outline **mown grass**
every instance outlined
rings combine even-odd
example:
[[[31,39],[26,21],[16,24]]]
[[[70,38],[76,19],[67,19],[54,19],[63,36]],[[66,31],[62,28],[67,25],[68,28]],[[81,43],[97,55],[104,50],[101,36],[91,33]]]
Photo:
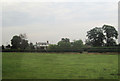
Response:
[[[65,54],[59,53],[22,53],[3,53],[2,56],[3,63],[2,74],[3,79],[117,79],[118,77],[118,55],[107,55],[101,54],[103,55],[97,54],[99,55],[91,54],[77,54],[63,53]]]

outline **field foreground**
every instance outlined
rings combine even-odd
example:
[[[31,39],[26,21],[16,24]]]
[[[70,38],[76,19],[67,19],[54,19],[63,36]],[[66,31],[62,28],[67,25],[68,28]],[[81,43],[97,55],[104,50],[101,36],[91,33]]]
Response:
[[[2,71],[3,69],[2,76],[3,74],[3,79],[117,79],[118,77],[118,55],[107,55],[101,54],[103,55],[97,54],[99,55],[91,54],[72,54],[66,53],[62,54],[58,53],[37,53],[3,53],[2,56],[3,64]]]

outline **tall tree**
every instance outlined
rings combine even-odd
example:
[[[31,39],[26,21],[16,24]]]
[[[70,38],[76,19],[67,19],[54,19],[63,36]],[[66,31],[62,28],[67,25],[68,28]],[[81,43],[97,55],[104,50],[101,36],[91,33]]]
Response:
[[[73,40],[75,41],[71,42],[71,45],[72,49],[77,49],[77,50],[81,49],[82,46],[83,48],[83,41],[81,40]]]
[[[25,49],[29,46],[28,41],[28,40],[22,39],[20,48],[23,49]]]
[[[2,45],[2,50],[5,49],[4,45]]]
[[[48,47],[48,50],[58,50],[58,45],[54,44],[50,44]]]
[[[96,27],[87,32],[87,36],[89,41],[89,44],[90,42],[92,46],[103,46],[104,44],[104,42],[105,36],[104,36],[102,28],[98,27]]]
[[[25,34],[21,34],[19,35],[22,40],[26,40],[27,39],[27,35],[24,33]]]
[[[70,49],[71,48],[71,44],[69,39],[67,38],[62,38],[61,41],[58,42],[58,47],[61,49]]]
[[[29,46],[27,38],[27,36],[24,32],[24,34],[21,34],[19,35],[21,39],[21,49],[25,49]]]
[[[68,38],[62,38],[61,41],[66,42],[70,42],[70,39]]]
[[[35,49],[34,45],[32,44],[34,43],[30,43],[29,45],[30,49]]]
[[[102,30],[103,28],[104,32],[106,40],[105,39],[106,43],[106,46],[112,46],[116,45],[116,43],[115,39],[119,38],[118,37],[118,33],[116,29],[115,28],[115,27],[108,25],[103,25]]]
[[[92,44],[90,40],[91,39],[86,39],[85,41],[85,45],[88,46],[92,46]]]
[[[13,36],[13,37],[11,41],[12,47],[14,49],[26,49],[27,48],[29,44],[28,45],[28,40],[26,40],[26,34],[20,34],[18,37],[17,35]]]
[[[13,36],[12,40],[11,38],[12,49],[20,49],[21,44],[21,40],[20,36],[14,35],[16,36]]]
[[[6,47],[8,49],[12,48],[11,47],[9,43]]]

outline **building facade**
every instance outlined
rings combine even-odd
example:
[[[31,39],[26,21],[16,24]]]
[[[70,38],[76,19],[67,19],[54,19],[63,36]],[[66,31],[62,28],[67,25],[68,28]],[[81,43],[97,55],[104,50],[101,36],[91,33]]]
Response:
[[[49,41],[45,42],[36,42],[35,49],[37,49],[46,50],[49,45]]]

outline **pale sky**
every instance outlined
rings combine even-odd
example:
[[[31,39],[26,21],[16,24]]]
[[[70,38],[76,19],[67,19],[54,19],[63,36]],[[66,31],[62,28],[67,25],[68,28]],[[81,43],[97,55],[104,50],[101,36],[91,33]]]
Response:
[[[45,42],[48,40],[51,44],[56,43],[62,39],[60,38],[66,37],[64,38],[69,38],[71,41],[77,39],[82,39],[83,41],[84,42],[86,38],[87,31],[95,27],[101,27],[105,24],[114,26],[118,31],[118,2],[15,2],[7,3],[9,2],[4,2],[2,5],[2,26],[3,24],[2,31],[2,44],[4,44],[5,45],[10,43],[10,41],[14,35],[18,35],[21,33],[26,33],[29,41],[34,43],[37,42]]]

